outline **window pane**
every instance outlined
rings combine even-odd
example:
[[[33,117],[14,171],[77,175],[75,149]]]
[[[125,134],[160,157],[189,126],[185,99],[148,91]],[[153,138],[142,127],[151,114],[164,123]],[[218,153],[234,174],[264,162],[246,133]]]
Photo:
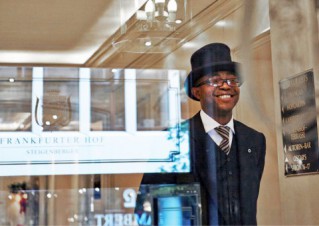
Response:
[[[0,131],[31,131],[31,105],[32,85],[31,81],[32,75],[32,68],[27,68],[4,67],[0,69]]]
[[[44,71],[43,94],[43,97],[37,97],[40,103],[42,100],[43,112],[42,118],[37,118],[37,123],[43,127],[43,131],[79,131],[79,91],[78,72],[78,68],[46,68]]]
[[[112,71],[105,69],[93,69],[91,73],[91,131],[125,131],[125,110],[124,97],[125,99],[123,74],[120,70],[114,73]]]

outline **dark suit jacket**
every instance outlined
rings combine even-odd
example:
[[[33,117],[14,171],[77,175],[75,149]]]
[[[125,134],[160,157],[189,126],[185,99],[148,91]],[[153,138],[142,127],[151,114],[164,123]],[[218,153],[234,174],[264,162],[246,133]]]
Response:
[[[257,224],[256,220],[257,206],[257,200],[259,192],[260,183],[264,168],[266,144],[264,135],[238,121],[234,120],[235,138],[237,142],[240,182],[240,195],[242,223],[245,225],[253,225]],[[211,164],[216,162],[215,153],[209,155],[207,150],[215,152],[216,148],[213,148],[212,141],[208,134],[205,131],[199,113],[189,120],[190,130],[191,157],[192,161],[192,171],[195,181],[200,182],[202,188],[203,216],[203,223],[207,222],[207,212],[205,215],[206,201],[210,198],[216,199],[217,192],[216,175],[216,167]]]
[[[218,218],[216,216],[209,216],[208,206],[214,204],[217,210],[217,190],[216,167],[216,149],[213,141],[205,131],[199,113],[185,122],[189,123],[190,135],[191,157],[191,174],[159,174],[155,175],[145,174],[142,181],[143,184],[158,183],[178,183],[199,182],[201,186],[202,216],[202,221],[203,225],[207,225],[208,219],[212,217]],[[235,138],[237,142],[240,182],[240,210],[243,225],[256,225],[257,201],[261,179],[264,167],[266,144],[264,135],[238,121],[234,120]]]

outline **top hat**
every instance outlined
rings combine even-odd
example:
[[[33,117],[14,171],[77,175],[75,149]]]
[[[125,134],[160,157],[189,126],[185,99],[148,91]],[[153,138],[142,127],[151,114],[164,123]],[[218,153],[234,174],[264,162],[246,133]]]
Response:
[[[204,76],[211,75],[215,72],[220,71],[228,71],[232,72],[239,77],[239,68],[240,64],[231,60],[230,49],[228,46],[222,43],[212,43],[207,45],[206,45],[201,48],[192,54],[190,62],[191,62],[192,71],[190,72],[185,81],[184,86],[186,92],[188,96],[194,100],[199,101],[195,96],[193,96],[191,91],[197,80]]]

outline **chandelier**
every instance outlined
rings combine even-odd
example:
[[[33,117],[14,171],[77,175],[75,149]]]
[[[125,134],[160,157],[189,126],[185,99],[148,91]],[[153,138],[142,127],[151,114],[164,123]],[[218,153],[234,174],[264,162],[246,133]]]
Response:
[[[137,17],[138,22],[137,26],[140,31],[148,31],[152,30],[165,31],[175,31],[176,25],[182,22],[181,19],[176,20],[176,16],[178,7],[176,0],[168,0],[168,3],[164,0],[148,0],[145,6],[145,10],[138,10],[136,14],[136,19]]]
[[[147,0],[147,2],[138,10],[136,12],[133,19],[135,23],[127,22],[128,27],[126,31],[127,34],[113,42],[113,46],[119,49],[123,52],[146,53],[161,53],[170,51],[182,42],[180,38],[173,35],[177,28],[183,24],[185,18],[186,0]],[[134,26],[128,26],[134,23]]]

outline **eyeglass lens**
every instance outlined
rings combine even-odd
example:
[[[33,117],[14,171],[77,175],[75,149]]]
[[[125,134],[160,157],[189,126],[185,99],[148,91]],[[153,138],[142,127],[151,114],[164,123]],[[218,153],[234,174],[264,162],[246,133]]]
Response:
[[[224,83],[228,83],[226,84],[233,87],[240,86],[240,82],[236,79],[215,79],[211,78],[198,84],[197,87],[201,86],[205,84],[209,85],[210,86],[219,87],[223,86]]]

